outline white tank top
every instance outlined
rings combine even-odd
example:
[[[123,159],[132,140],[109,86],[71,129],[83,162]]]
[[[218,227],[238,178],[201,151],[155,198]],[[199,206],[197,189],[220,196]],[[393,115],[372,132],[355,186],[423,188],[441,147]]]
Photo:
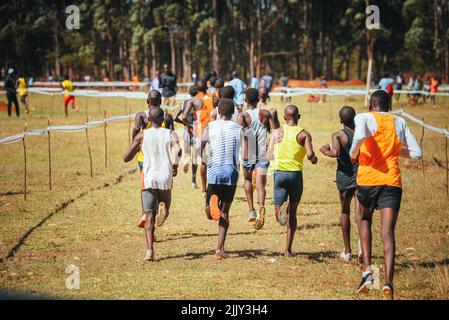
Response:
[[[267,144],[267,130],[265,126],[259,119],[259,113],[260,109],[256,108],[257,109],[249,109],[245,111],[249,114],[251,119],[251,123],[247,129],[245,134],[248,140],[249,151],[248,160],[249,163],[262,162],[267,160],[266,156]]]
[[[142,151],[144,155],[142,185],[142,190],[150,189],[171,190],[173,182],[172,171],[171,136],[171,132],[169,129],[161,128],[150,128],[142,132],[145,135],[143,136]]]

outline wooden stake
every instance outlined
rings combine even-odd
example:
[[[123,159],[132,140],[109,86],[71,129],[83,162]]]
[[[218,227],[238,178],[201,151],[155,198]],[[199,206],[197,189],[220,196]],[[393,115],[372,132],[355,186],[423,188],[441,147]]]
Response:
[[[51,117],[53,117],[54,113],[54,94],[51,94],[52,104],[51,113]]]
[[[48,131],[48,152],[49,176],[49,190],[52,190],[52,177],[51,160],[51,142],[50,131]],[[48,127],[50,127],[50,120],[48,120]]]
[[[125,104],[124,102],[125,110],[125,116],[127,113],[127,100],[126,96],[124,96],[124,100]]]
[[[85,104],[86,116],[87,116],[89,112],[88,111],[88,97],[86,94],[85,99]]]
[[[420,142],[421,149],[423,154],[422,157],[421,161],[422,167],[423,176],[425,177],[425,174],[424,159],[423,142],[425,130],[424,126],[422,126],[422,131]],[[424,123],[424,118],[422,118],[422,122]]]
[[[106,114],[106,110],[104,110],[104,137],[105,153],[105,168],[107,168],[107,159],[108,161],[107,153],[108,155],[107,146],[107,131]]]
[[[446,170],[446,194],[449,198],[449,170]],[[446,168],[449,168],[449,161],[448,159],[449,157],[447,153],[447,142],[448,138],[446,137],[444,137],[446,141]],[[446,126],[446,133],[447,131],[447,124]]]
[[[86,130],[85,128],[86,135],[86,139],[88,150],[90,166],[90,175],[92,179],[93,177],[93,171],[92,158],[90,146],[88,132],[87,124],[88,122],[88,116],[86,119]]]
[[[24,199],[26,202],[27,198],[27,154],[26,149],[25,134],[27,130],[27,124],[25,124],[23,139],[23,143],[24,161]]]
[[[130,148],[131,140],[131,117],[129,120],[128,133],[129,146]],[[130,114],[132,114],[132,107],[130,107]]]

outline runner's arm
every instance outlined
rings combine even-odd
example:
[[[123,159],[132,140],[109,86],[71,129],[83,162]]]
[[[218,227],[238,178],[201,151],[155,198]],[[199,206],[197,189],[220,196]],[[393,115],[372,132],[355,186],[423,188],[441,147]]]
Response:
[[[340,141],[341,135],[341,131],[333,133],[332,138],[332,147],[328,144],[325,145],[320,148],[320,152],[325,155],[332,158],[336,158],[340,155],[340,151],[341,139]]]
[[[352,161],[355,162],[357,159],[359,154],[359,150],[362,145],[366,139],[367,138],[367,132],[368,130],[367,125],[367,121],[366,117],[363,116],[363,114],[356,115],[354,119],[355,125],[354,135],[352,145],[350,151],[350,156]]]
[[[144,125],[142,114],[143,113],[138,113],[135,118],[135,123],[133,129],[132,136],[132,140],[136,139],[135,138],[145,126]]]
[[[192,99],[187,102],[187,103],[184,111],[182,117],[182,121],[186,127],[187,125],[188,127],[188,117],[193,107],[193,103],[194,99]]]
[[[169,129],[173,131],[174,129],[174,123],[173,116],[170,114],[166,112],[165,113],[165,117],[164,122],[165,120],[165,125],[166,129]]]
[[[182,154],[182,150],[180,146],[179,139],[179,138],[177,134],[173,129],[171,132],[171,143],[173,154],[173,177],[177,176],[178,167]]]
[[[423,155],[421,147],[418,144],[415,137],[414,136],[405,121],[403,121],[403,127],[404,133],[402,141],[401,156],[407,158],[415,160],[419,160],[421,159]]]
[[[297,140],[301,140],[300,139],[300,136],[303,135],[304,137],[304,146],[306,150],[306,154],[308,159],[312,164],[316,164],[318,162],[318,158],[317,158],[315,153],[313,149],[312,141],[312,137],[309,132],[308,132],[304,130],[304,131],[299,134]],[[297,142],[300,143],[299,141]]]
[[[266,127],[268,131],[271,131],[272,129],[276,129],[276,125],[273,118],[271,114],[268,110],[262,109],[259,112],[259,119]]]
[[[128,162],[132,160],[138,152],[140,150],[142,142],[143,142],[143,133],[144,132],[140,133],[136,136],[128,150],[125,154],[123,158],[124,163],[125,162]]]

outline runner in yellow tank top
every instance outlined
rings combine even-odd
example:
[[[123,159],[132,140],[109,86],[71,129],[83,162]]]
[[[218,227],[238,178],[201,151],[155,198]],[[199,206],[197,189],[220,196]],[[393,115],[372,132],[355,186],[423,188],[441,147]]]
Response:
[[[285,257],[292,257],[292,245],[294,236],[297,226],[297,208],[301,199],[303,188],[303,181],[302,172],[304,167],[303,162],[305,155],[312,164],[316,164],[318,160],[313,149],[312,140],[312,136],[305,130],[297,125],[300,117],[298,108],[293,105],[288,105],[285,110],[284,117],[286,124],[272,133],[268,153],[268,159],[274,159],[273,164],[275,170],[274,179],[274,194],[275,214],[276,218],[281,225],[285,225],[288,220]]]

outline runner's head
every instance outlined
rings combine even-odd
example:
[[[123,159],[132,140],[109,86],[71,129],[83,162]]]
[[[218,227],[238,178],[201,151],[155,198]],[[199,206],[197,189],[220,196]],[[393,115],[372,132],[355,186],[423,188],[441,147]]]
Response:
[[[253,88],[248,88],[245,93],[245,99],[248,104],[252,106],[256,107],[259,101],[259,93],[257,89]]]
[[[162,124],[164,120],[164,111],[159,107],[151,107],[149,111],[149,119],[153,127],[155,125],[158,127],[162,126]]]
[[[161,94],[159,91],[155,90],[151,90],[148,95],[147,103],[149,108],[154,107],[160,107],[161,103]]]
[[[370,102],[369,110],[372,111],[388,112],[391,108],[391,102],[388,93],[382,90],[377,90],[371,95]]]
[[[219,94],[220,98],[232,99],[234,99],[235,93],[235,91],[233,87],[231,86],[227,86],[220,89]]]
[[[215,76],[212,76],[208,81],[208,86],[211,87],[215,87],[217,79]]]
[[[297,124],[299,119],[300,119],[300,116],[298,107],[294,105],[290,105],[286,107],[284,113],[284,118],[287,123],[290,122],[294,122],[292,123]]]
[[[197,83],[197,85],[199,92],[207,93],[207,82],[204,80],[198,80]]]
[[[231,119],[233,114],[234,114],[234,105],[233,100],[226,98],[224,98],[220,100],[218,104],[218,112],[221,116],[227,120],[229,120]]]
[[[199,91],[198,86],[194,85],[192,86],[191,86],[189,90],[189,94],[191,97],[195,97],[198,93]]]
[[[266,103],[269,97],[269,93],[268,89],[264,86],[259,89],[259,96],[260,100],[264,103]]]
[[[169,64],[164,64],[163,69],[164,72],[166,73],[170,71],[170,69],[168,65]]]
[[[224,83],[223,79],[220,78],[216,80],[215,85],[216,88],[219,89],[224,87]]]
[[[354,120],[356,113],[353,107],[345,106],[343,107],[342,107],[339,113],[340,121],[343,125],[352,129],[356,128],[355,127]]]
[[[63,78],[65,79],[63,80],[69,80],[69,77],[66,73]]]
[[[238,72],[237,71],[233,71],[231,76],[232,76],[233,79],[235,79],[239,77]]]

